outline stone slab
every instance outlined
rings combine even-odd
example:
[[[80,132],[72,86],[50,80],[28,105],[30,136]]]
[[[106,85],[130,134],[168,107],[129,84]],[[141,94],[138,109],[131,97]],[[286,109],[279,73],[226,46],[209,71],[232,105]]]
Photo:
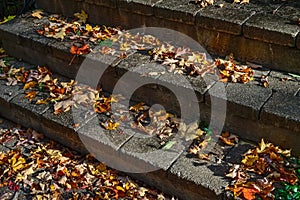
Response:
[[[300,87],[300,79],[298,78],[296,78],[288,74],[279,72],[277,71],[271,71],[269,76],[268,78],[269,84],[269,88],[272,89],[274,93],[287,94],[291,95],[295,95],[299,89]]]
[[[261,119],[264,123],[274,125],[275,127],[279,127],[286,128],[293,131],[297,134],[299,134],[300,132],[299,121],[300,123],[300,104],[299,97],[289,94],[284,94],[275,92],[269,100],[264,106],[261,113]]]
[[[156,135],[150,136],[142,133],[138,135],[136,133],[131,139],[122,146],[121,151],[124,156],[126,156],[128,161],[134,165],[128,169],[133,169],[137,172],[147,172],[156,170],[160,169],[167,170],[183,151],[185,148],[181,143],[177,142],[169,149],[165,150],[160,148],[159,140]],[[135,171],[130,171],[133,172]]]
[[[246,84],[245,84],[228,83],[226,89],[227,107],[228,111],[227,116],[230,115],[235,115],[250,119],[255,120],[259,118],[259,113],[262,107],[265,103],[270,98],[272,93],[271,89],[265,88],[261,86]]]
[[[108,7],[113,8],[117,8],[117,2],[120,0],[87,0],[83,2],[86,3],[95,5]]]
[[[188,1],[182,0],[163,0],[158,2],[158,3],[154,5],[154,12],[155,16],[159,18],[166,19],[187,24],[194,24],[195,22],[195,16],[197,12],[201,9],[197,7],[193,4],[186,2]]]
[[[198,189],[197,191],[198,195],[201,195],[200,199],[218,199],[223,197],[223,189],[228,185],[229,181],[225,179],[224,175],[229,168],[229,166],[225,164],[219,164],[211,162],[204,161],[194,158],[188,157],[187,154],[182,154],[175,163],[171,166],[169,173],[194,184],[198,185]],[[175,181],[175,185],[177,184]]]
[[[234,133],[241,138],[245,140],[254,142],[259,143],[263,139],[266,141],[271,142],[282,147],[288,149],[293,149],[294,155],[299,155],[300,151],[299,141],[294,139],[299,136],[299,132],[295,132],[295,131],[285,127],[277,127],[273,125],[271,121],[266,122],[262,119],[258,121],[250,120],[242,117],[230,115],[226,117],[226,123],[223,129],[233,133]]]
[[[31,102],[28,98],[24,98],[26,94],[24,93],[27,92],[23,90],[18,95],[14,97],[11,101],[12,104],[19,105],[24,108],[31,111],[36,113],[38,114],[42,114],[51,107],[49,106],[51,105],[47,104],[36,105],[36,101],[40,99],[45,99],[51,96],[47,93],[39,92],[38,91],[36,96]]]
[[[236,35],[241,35],[242,33],[242,25],[255,13],[252,11],[242,11],[237,9],[233,9],[225,7],[220,8],[213,6],[212,7],[208,7],[204,9],[197,13],[196,20],[196,25],[204,28],[213,30],[221,32],[224,32]]]
[[[300,28],[290,23],[290,21],[284,18],[274,15],[260,14],[256,14],[247,21],[243,27],[243,32],[245,37],[258,40],[261,40],[265,42],[277,44],[291,47],[295,47],[296,37],[300,30]]]
[[[156,3],[160,1],[161,0],[146,0],[148,1],[142,0],[130,0],[126,1],[120,0],[118,2],[118,8],[122,10],[124,10],[128,12],[135,13],[142,15],[146,15],[149,16],[154,15],[154,10],[153,8]]]

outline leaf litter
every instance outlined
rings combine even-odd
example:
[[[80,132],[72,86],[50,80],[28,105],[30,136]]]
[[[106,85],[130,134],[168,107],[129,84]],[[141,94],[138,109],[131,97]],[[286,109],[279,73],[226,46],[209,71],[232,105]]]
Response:
[[[247,200],[260,199],[266,200],[277,199],[282,199],[281,197],[296,196],[299,198],[299,193],[297,190],[299,187],[299,175],[300,163],[298,159],[291,156],[291,150],[284,150],[270,143],[265,143],[263,139],[262,139],[258,147],[248,150],[243,156],[241,164],[234,164],[226,176],[233,179],[231,184],[225,189],[233,192],[235,198],[239,197]],[[280,187],[280,183],[290,187],[282,188]],[[286,190],[291,188],[292,188],[297,189],[293,192]],[[283,198],[286,199],[298,199],[296,198]]]
[[[0,152],[0,187],[6,187],[10,190],[15,191],[22,191],[23,198],[42,199],[136,199],[169,199],[157,190],[147,187],[139,182],[133,180],[120,172],[110,168],[98,161],[92,155],[81,155],[67,148],[48,139],[42,134],[31,129],[15,128],[0,128],[0,138],[2,145],[6,145],[6,142],[10,141],[12,137],[18,142],[13,148],[5,152]],[[2,193],[2,198],[6,195]]]
[[[208,73],[219,73],[220,75],[221,81],[245,83],[253,80],[253,75],[254,73],[250,66],[242,65],[238,65],[236,61],[234,61],[232,56],[227,60],[218,59],[214,62],[208,60],[205,53],[195,52],[186,47],[176,47],[165,41],[161,41],[157,38],[151,35],[147,35],[139,33],[133,34],[125,30],[121,30],[120,28],[115,28],[97,25],[93,26],[86,23],[89,15],[82,10],[81,13],[75,13],[74,15],[77,19],[70,22],[57,15],[52,15],[48,17],[49,23],[44,25],[42,29],[37,30],[38,34],[57,39],[63,40],[66,38],[72,41],[72,45],[70,48],[70,53],[74,55],[69,64],[71,65],[76,57],[80,55],[85,55],[91,53],[99,53],[107,55],[114,55],[119,54],[119,59],[125,59],[130,52],[139,51],[147,51],[152,61],[158,62],[166,67],[169,72],[184,74],[192,76],[203,76]],[[96,52],[91,51],[93,46],[100,46],[100,50]]]

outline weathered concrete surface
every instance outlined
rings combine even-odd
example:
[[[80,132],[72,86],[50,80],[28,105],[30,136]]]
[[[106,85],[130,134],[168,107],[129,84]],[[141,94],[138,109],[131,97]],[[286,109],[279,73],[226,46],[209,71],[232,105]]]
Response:
[[[261,40],[268,43],[272,43],[291,47],[295,47],[296,42],[296,38],[300,30],[300,27],[293,24],[290,24],[290,20],[282,18],[282,17],[274,15],[262,14],[258,14],[251,17],[244,25],[243,32],[246,38],[256,39],[257,40]],[[279,23],[282,26],[278,26]]]
[[[276,1],[269,0],[263,1],[252,1],[248,4],[236,4],[221,0],[214,5],[202,9],[191,2],[170,0],[152,1],[128,0],[96,1],[92,0],[83,2],[74,1],[73,6],[62,6],[69,4],[73,0],[63,1],[59,0],[45,1],[38,0],[38,5],[47,11],[52,12],[58,12],[69,16],[83,8],[89,15],[89,21],[95,23],[101,23],[132,28],[152,26],[164,27],[179,31],[186,34],[195,39],[213,54],[217,54],[223,56],[233,52],[235,57],[243,61],[249,61],[256,62],[267,65],[271,68],[300,74],[299,61],[299,26],[296,24],[300,16],[299,7],[299,3],[295,0],[280,3]],[[287,61],[286,58],[289,54],[292,59]]]
[[[226,8],[222,8],[210,7],[198,13],[196,17],[196,25],[210,30],[214,30],[216,31],[223,32],[235,35],[241,35],[242,33],[242,25],[256,12],[250,11],[246,11],[240,12],[240,11],[236,9]]]

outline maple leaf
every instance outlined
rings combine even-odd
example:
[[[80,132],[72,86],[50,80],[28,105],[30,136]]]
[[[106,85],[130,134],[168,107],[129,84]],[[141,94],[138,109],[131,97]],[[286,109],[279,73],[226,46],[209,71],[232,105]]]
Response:
[[[89,52],[91,51],[88,44],[84,44],[84,43],[80,46],[82,47],[78,47],[74,45],[73,44],[70,50],[70,53],[75,55],[79,55],[91,53]]]
[[[86,23],[87,17],[88,19],[88,14],[83,10],[81,10],[81,13],[75,13],[74,16],[79,19],[79,23],[80,22]]]
[[[25,158],[24,158],[19,154],[14,154],[13,157],[8,160],[8,161],[11,165],[11,166],[14,171],[18,171],[26,167],[26,162]]]
[[[31,16],[36,18],[41,19],[43,18],[42,13],[43,15],[43,11],[41,10],[34,10],[36,11],[32,11]]]

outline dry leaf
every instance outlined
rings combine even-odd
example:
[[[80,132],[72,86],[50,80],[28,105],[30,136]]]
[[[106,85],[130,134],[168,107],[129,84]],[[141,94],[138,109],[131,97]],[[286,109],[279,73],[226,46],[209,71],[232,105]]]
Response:
[[[36,97],[37,93],[38,92],[32,91],[28,91],[30,92],[25,92],[26,96],[25,94],[24,98],[27,98],[31,101]]]
[[[86,23],[87,17],[88,19],[88,14],[83,10],[81,10],[81,13],[75,13],[74,16],[79,19],[79,23],[80,22]]]
[[[42,16],[43,12],[42,10],[36,10],[32,12],[31,15],[31,16],[36,18],[41,19],[44,17]]]

